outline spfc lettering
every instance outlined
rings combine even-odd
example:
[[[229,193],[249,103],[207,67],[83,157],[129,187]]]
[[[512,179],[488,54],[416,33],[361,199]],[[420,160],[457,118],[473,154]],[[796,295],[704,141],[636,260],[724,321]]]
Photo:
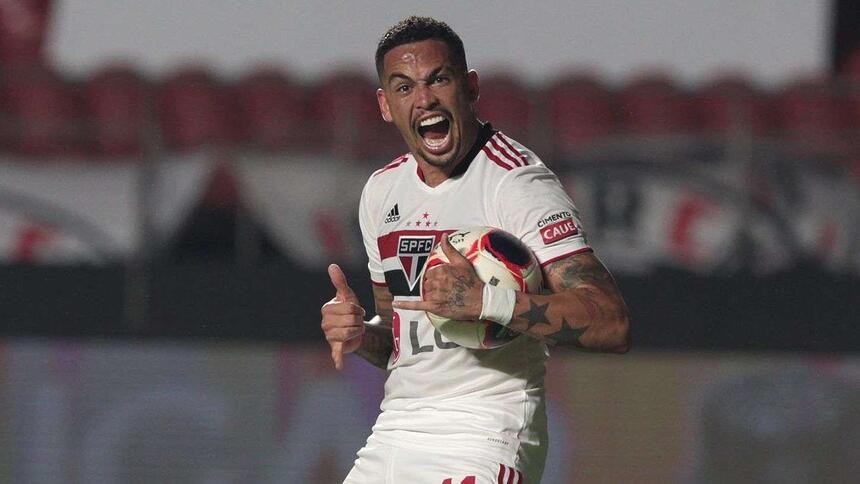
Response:
[[[545,244],[549,244],[577,234],[578,230],[572,218],[568,218],[548,225],[540,230],[541,236]]]
[[[428,236],[400,236],[398,241],[397,250],[397,256],[399,260],[408,284],[410,291],[414,289],[423,268],[433,249],[435,237],[432,235]]]

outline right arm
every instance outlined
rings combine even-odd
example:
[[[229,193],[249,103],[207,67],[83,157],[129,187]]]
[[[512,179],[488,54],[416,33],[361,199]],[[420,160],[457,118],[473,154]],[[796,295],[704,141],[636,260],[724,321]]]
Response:
[[[373,292],[377,316],[372,321],[363,323],[365,330],[359,347],[354,352],[375,366],[387,370],[387,364],[393,348],[393,339],[391,330],[393,313],[392,303],[393,297],[387,287],[373,285]]]
[[[374,297],[378,316],[370,322],[364,322],[365,311],[360,305],[357,297],[349,286],[341,269],[336,264],[332,264],[327,271],[336,290],[336,296],[321,307],[321,328],[331,347],[331,353],[336,369],[340,370],[343,366],[343,354],[355,352],[377,367],[385,369],[393,347],[393,339],[391,329],[393,313],[392,304],[393,299],[387,287],[374,286]]]

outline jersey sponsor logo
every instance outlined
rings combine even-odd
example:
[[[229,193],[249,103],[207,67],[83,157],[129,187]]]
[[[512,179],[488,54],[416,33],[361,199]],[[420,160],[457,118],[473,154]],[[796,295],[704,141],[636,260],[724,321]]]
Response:
[[[572,217],[572,213],[568,211],[561,211],[548,216],[540,220],[537,224],[538,228],[542,228],[554,222],[564,219]]]
[[[572,218],[568,218],[546,225],[539,230],[544,244],[550,244],[574,235],[578,234],[579,232]]]
[[[425,236],[403,235],[399,237],[397,247],[397,256],[409,286],[410,291],[414,290],[422,270],[434,247],[435,235],[429,235]]]
[[[392,209],[389,211],[384,220],[385,225],[386,224],[398,221],[400,220],[400,216],[398,204],[396,202]]]

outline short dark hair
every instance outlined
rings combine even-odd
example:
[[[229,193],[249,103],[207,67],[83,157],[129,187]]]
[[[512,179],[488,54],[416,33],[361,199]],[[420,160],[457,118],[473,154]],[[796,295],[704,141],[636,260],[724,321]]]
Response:
[[[379,41],[375,56],[377,74],[381,82],[384,65],[383,58],[386,53],[398,46],[415,42],[432,39],[442,41],[448,46],[452,60],[457,68],[461,68],[464,75],[467,70],[467,65],[464,47],[461,39],[446,23],[429,17],[410,16],[397,23],[386,32]]]

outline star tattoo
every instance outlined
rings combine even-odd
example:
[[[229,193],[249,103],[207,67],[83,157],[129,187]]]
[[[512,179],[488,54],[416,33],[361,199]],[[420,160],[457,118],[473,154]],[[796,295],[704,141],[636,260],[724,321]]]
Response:
[[[581,335],[589,328],[589,326],[585,326],[578,328],[574,328],[567,322],[565,318],[562,318],[562,325],[560,330],[553,334],[547,335],[547,339],[551,340],[556,344],[568,344],[575,347],[584,348],[584,346],[580,340]]]
[[[544,324],[549,325],[551,324],[546,317],[546,312],[550,303],[548,303],[541,305],[535,303],[533,300],[529,299],[530,307],[528,311],[516,316],[527,320],[527,330],[538,324]]]

